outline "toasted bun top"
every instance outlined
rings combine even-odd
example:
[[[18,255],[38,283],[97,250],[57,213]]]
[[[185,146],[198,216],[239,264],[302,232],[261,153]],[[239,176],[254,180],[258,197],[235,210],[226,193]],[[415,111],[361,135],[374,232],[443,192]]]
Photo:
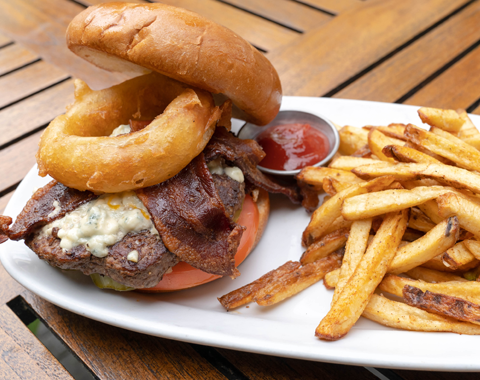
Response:
[[[68,47],[76,54],[99,67],[111,71],[121,71],[138,75],[152,70],[177,80],[203,89],[215,94],[222,93],[231,99],[236,106],[246,113],[245,120],[264,126],[277,115],[280,106],[282,94],[280,81],[277,73],[269,61],[256,49],[232,31],[190,11],[158,3],[150,4],[109,3],[90,7],[76,16],[69,25],[66,36]]]

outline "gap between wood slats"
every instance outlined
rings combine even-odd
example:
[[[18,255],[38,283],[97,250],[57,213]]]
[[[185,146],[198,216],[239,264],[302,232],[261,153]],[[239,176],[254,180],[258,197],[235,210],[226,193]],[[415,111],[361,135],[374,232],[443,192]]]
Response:
[[[333,15],[336,15],[362,3],[362,0],[292,0],[294,1],[308,5],[315,8],[329,13]]]
[[[480,31],[477,27],[480,23],[480,2],[475,2],[455,13],[438,26],[414,42],[355,81],[349,86],[335,94],[334,97],[352,99],[391,102],[401,102],[416,92],[420,88],[449,67],[462,56],[469,52],[480,38]]]
[[[30,51],[17,44],[12,44],[8,46],[1,49],[0,56],[0,77],[14,70],[34,62],[34,61],[39,60],[38,56]]]
[[[300,3],[293,2],[289,0],[216,0],[235,7],[280,25],[301,33],[322,25],[330,21],[332,16],[320,11],[304,5]]]

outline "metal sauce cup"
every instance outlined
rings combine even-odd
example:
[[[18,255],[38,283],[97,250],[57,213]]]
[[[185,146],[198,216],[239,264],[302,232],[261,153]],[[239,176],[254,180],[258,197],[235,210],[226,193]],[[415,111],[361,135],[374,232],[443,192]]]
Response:
[[[294,123],[310,124],[314,128],[322,132],[328,139],[330,150],[327,156],[319,162],[313,165],[318,167],[326,164],[333,158],[339,147],[340,140],[338,132],[334,125],[325,117],[317,113],[313,113],[291,110],[284,110],[279,112],[275,119],[270,123],[264,126],[258,126],[247,122],[239,131],[237,135],[241,139],[254,139],[261,133],[268,128],[272,126]],[[293,176],[299,173],[302,169],[290,170],[275,170],[263,167],[259,164],[257,168],[266,173],[281,176]]]

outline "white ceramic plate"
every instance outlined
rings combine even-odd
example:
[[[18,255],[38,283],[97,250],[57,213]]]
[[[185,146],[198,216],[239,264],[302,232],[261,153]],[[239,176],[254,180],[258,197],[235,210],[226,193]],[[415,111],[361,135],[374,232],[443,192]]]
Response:
[[[398,368],[461,371],[479,371],[480,363],[475,349],[480,338],[453,334],[409,332],[387,328],[362,318],[345,338],[336,342],[323,342],[314,337],[314,330],[329,308],[332,292],[326,290],[321,281],[298,295],[275,306],[264,308],[253,304],[228,313],[221,307],[216,298],[259,277],[289,260],[298,260],[302,252],[300,237],[310,218],[303,209],[292,205],[282,196],[272,196],[272,211],[266,232],[257,248],[240,267],[242,275],[234,281],[224,278],[194,289],[161,295],[146,295],[138,293],[117,293],[97,289],[87,276],[74,272],[63,272],[53,268],[43,262],[21,242],[8,241],[0,246],[0,258],[6,270],[23,286],[52,303],[78,314],[119,327],[155,336],[238,350],[310,360],[359,365]],[[285,97],[282,109],[315,110],[341,125],[347,124],[360,127],[367,124],[380,125],[396,122],[421,124],[416,112],[417,107],[370,102],[315,98]],[[38,177],[34,167],[17,189],[6,209],[6,215],[16,216],[30,197],[33,189],[45,185],[48,179]],[[474,122],[480,122],[480,117],[472,116]]]

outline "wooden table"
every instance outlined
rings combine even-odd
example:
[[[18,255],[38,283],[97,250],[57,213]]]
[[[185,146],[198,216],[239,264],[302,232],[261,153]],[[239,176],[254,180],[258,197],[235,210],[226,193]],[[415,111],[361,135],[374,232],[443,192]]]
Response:
[[[164,2],[195,11],[234,30],[267,55],[279,72],[286,95],[325,96],[452,108],[464,108],[473,113],[480,112],[480,1],[454,0],[218,0],[168,0]],[[197,378],[232,379],[259,378],[315,378],[338,379],[348,378],[375,379],[376,374],[391,379],[418,379],[423,378],[474,379],[475,374],[433,373],[380,369],[376,372],[363,368],[279,358],[200,346],[147,336],[119,329],[78,316],[54,306],[21,287],[0,267],[0,379],[67,379],[71,375],[24,325],[38,316],[96,377],[103,379]],[[72,77],[88,78],[95,86],[101,87],[118,80],[118,76],[100,71],[70,53],[65,46],[64,35],[67,24],[79,11],[102,0],[0,0],[0,213],[4,208],[17,185],[34,163],[39,135],[54,117],[64,112],[65,106],[72,101]]]

